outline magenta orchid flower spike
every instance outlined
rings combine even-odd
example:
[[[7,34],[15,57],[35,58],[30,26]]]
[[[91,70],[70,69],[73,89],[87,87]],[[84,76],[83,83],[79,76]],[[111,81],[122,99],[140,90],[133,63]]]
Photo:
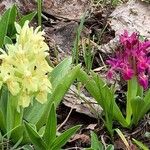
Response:
[[[147,89],[148,87],[148,76],[150,72],[150,58],[148,54],[150,53],[150,41],[140,41],[138,34],[134,32],[130,35],[129,35],[127,31],[123,31],[125,32],[121,35],[119,40],[120,46],[116,51],[115,56],[114,58],[110,58],[107,62],[110,66],[110,68],[108,72],[107,73],[107,78],[111,79],[114,78],[114,77],[117,72],[121,73],[122,76],[124,80],[129,80],[136,76],[139,83],[144,89]]]

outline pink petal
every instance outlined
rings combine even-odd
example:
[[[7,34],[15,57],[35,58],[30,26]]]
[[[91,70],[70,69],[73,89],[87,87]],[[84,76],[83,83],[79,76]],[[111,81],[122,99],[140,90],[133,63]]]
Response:
[[[142,73],[142,75],[141,73],[138,77],[139,84],[145,89],[149,88],[148,87],[148,76]]]
[[[127,69],[123,69],[122,76],[123,74],[123,79],[126,80],[130,80],[134,75],[134,70],[133,69],[125,68]]]

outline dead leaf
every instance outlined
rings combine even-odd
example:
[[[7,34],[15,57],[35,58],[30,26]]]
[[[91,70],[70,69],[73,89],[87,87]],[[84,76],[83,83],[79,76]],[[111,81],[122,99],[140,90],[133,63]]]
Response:
[[[78,140],[82,143],[87,143],[88,145],[90,141],[90,137],[88,135],[82,134],[77,134],[68,142],[74,142]]]
[[[69,91],[65,96],[63,102],[64,105],[71,108],[77,110],[75,111],[89,116],[94,118],[98,118],[98,116],[100,116],[102,112],[102,109],[92,97],[88,97],[82,92],[81,91],[80,96],[78,96],[75,94],[79,92],[78,91],[75,86],[72,85]]]
[[[85,11],[89,8],[90,0],[44,0],[43,3],[43,8],[44,12],[46,12],[48,14],[52,15],[56,17],[64,18],[70,20],[79,20]]]
[[[85,128],[89,130],[94,130],[97,125],[98,124],[90,124]]]

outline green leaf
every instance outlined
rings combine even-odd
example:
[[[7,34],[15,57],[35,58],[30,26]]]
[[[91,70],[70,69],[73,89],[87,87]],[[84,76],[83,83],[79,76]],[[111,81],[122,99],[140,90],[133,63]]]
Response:
[[[37,123],[36,125],[39,130],[45,122],[47,118],[47,115],[46,115],[49,110],[52,103],[54,102],[56,107],[57,107],[70,87],[71,85],[75,80],[77,78],[80,67],[81,66],[77,66],[75,67],[67,73],[65,77],[61,79],[61,80],[50,96],[48,98],[48,102],[46,106],[45,104],[45,108],[43,113],[41,117]]]
[[[91,135],[91,148],[95,150],[104,150],[103,144],[99,141],[97,136],[92,130]]]
[[[88,91],[99,104],[102,108],[106,110],[105,106],[104,105],[105,102],[109,107],[108,110],[111,106],[112,108],[112,102],[114,102],[113,110],[113,114],[114,118],[115,119],[120,122],[121,125],[125,127],[129,126],[128,125],[120,110],[118,106],[114,101],[112,98],[113,95],[112,94],[114,93],[111,93],[109,88],[108,87],[99,76],[99,79],[97,79],[96,74],[92,74],[92,76],[87,75],[87,73],[81,69],[80,70],[78,74],[78,80],[82,82],[83,86],[84,84],[85,86]],[[112,97],[107,96],[108,102],[107,100],[106,102],[105,95],[107,95],[107,89],[108,91],[108,92],[111,96]],[[99,80],[98,82],[97,84],[97,80]],[[108,115],[112,115],[111,113]]]
[[[24,125],[20,125],[18,126],[13,129],[12,128],[11,135],[11,140],[14,144],[15,143],[21,139],[22,138],[23,138],[21,142],[22,143],[29,143],[30,141],[29,137],[27,133]]]
[[[0,110],[0,128],[5,134],[7,132],[6,129],[7,131],[6,126],[6,121],[7,107],[8,96],[8,92],[7,88],[6,88],[3,86],[0,91],[0,107],[1,105]]]
[[[0,32],[1,30],[0,39],[0,49],[2,47],[4,43],[4,39],[7,33],[7,32],[9,21],[11,9],[8,9],[3,15],[1,18],[0,23]]]
[[[15,150],[21,143],[23,139],[23,137],[22,137],[16,142],[18,143],[14,143],[16,144],[11,148],[9,149],[11,150]]]
[[[69,58],[64,59],[63,61],[54,68],[50,75],[50,78],[53,88],[57,87],[57,86],[60,82],[62,78],[64,78],[69,71],[71,67],[72,60],[70,56]]]
[[[9,95],[7,105],[7,111],[6,120],[7,132],[9,132],[13,129],[20,125],[22,125],[22,116],[23,112],[21,108],[20,112],[17,111],[18,97],[16,96],[14,96],[9,93]],[[8,139],[9,137],[11,133],[9,134],[8,135]]]
[[[9,44],[13,44],[13,42],[12,42],[11,38],[10,38],[7,36],[5,36],[4,41],[4,45]]]
[[[57,118],[55,108],[54,103],[53,103],[50,110],[49,115],[47,119],[46,125],[45,132],[43,136],[44,141],[45,141],[49,148],[51,147],[53,141],[55,140],[56,136],[57,122]]]
[[[7,105],[7,110],[6,121],[6,125],[7,133],[10,133],[8,134],[7,134],[8,140],[10,138],[11,134],[11,132],[9,132],[13,129],[14,119],[14,115],[15,115],[12,108],[12,99],[10,97],[10,93],[9,95]]]
[[[9,20],[8,25],[7,33],[8,37],[10,37],[14,35],[15,33],[15,29],[14,22],[16,21],[17,13],[17,9],[16,5],[12,5],[14,6],[11,8]]]
[[[144,99],[142,99],[139,97],[136,98],[131,101],[133,101],[132,104],[132,108],[134,112],[133,113],[133,118],[132,123],[137,124],[139,120],[143,117],[144,117],[144,116],[150,109],[150,90],[148,90],[145,94],[145,95]]]
[[[137,97],[133,99],[132,99],[131,103],[133,116],[132,121],[132,123],[136,125],[137,124],[139,120],[141,115],[141,110],[144,109],[140,107],[142,106],[143,108],[145,105],[145,104],[144,100],[140,97],[139,96]]]
[[[77,30],[76,36],[73,48],[72,49],[72,62],[74,63],[75,61],[76,65],[78,65],[78,61],[79,57],[78,59],[79,55],[79,48],[80,36],[84,26],[84,22],[85,20],[86,14],[84,14],[80,22],[80,24]]]
[[[139,118],[142,118],[150,109],[150,90],[148,90],[145,94],[145,96],[143,100],[145,104],[144,103],[144,107],[143,105],[141,111]]]
[[[105,117],[105,125],[110,133],[112,137],[113,133],[113,129],[112,128],[114,116],[114,110],[115,112],[114,107],[115,105],[114,94],[110,88],[105,84],[104,83],[103,81],[97,74],[93,73],[93,78],[99,89],[100,95],[101,95],[100,100],[101,98],[101,104],[104,111]]]
[[[149,150],[149,148],[141,142],[136,140],[133,138],[132,140],[134,141],[137,146],[143,150]]]
[[[31,128],[31,125],[25,122],[25,127],[28,134],[32,143],[37,149],[42,150],[46,150],[46,145],[42,138],[40,136],[33,128],[32,126]]]
[[[0,111],[0,130],[4,132],[5,130],[6,132],[5,125],[4,115],[1,110]]]
[[[33,102],[33,104],[28,107],[24,109],[24,119],[33,124],[36,124],[44,111],[47,104],[48,103],[42,104],[38,102],[34,99]]]
[[[26,20],[27,20],[31,21],[35,16],[37,13],[38,12],[33,12],[31,13],[26,15],[22,17],[21,18],[19,21],[19,25],[22,27],[24,24]]]
[[[60,136],[58,136],[52,144],[52,147],[48,149],[51,150],[60,150],[62,146],[64,146],[71,137],[71,136],[77,132],[77,130],[82,126],[78,125],[76,126],[75,126],[62,133]]]

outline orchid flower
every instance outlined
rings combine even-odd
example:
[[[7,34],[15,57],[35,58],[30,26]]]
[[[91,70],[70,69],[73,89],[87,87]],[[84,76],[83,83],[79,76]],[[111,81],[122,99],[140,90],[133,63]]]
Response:
[[[124,80],[130,80],[134,77],[137,77],[138,83],[145,89],[149,88],[148,87],[148,74],[150,70],[150,57],[148,56],[149,52],[150,45],[150,41],[140,41],[138,34],[134,32],[130,35],[129,35],[127,31],[124,31],[124,32],[119,38],[120,47],[116,50],[116,53],[114,58],[110,58],[107,62],[110,66],[110,68],[107,74],[107,77],[110,79],[114,78],[116,72],[120,72]]]
[[[47,97],[48,93],[50,93],[52,87],[47,74],[51,72],[53,70],[52,69],[48,64],[45,58],[48,54],[46,51],[49,49],[47,44],[44,41],[44,36],[43,38],[44,32],[42,31],[38,31],[39,27],[34,30],[33,31],[33,27],[29,27],[29,21],[26,21],[23,27],[16,23],[15,24],[17,32],[17,36],[16,43],[14,44],[10,44],[6,45],[6,49],[8,50],[8,53],[1,49],[1,53],[0,57],[2,61],[1,65],[0,66],[0,86],[1,88],[2,84],[6,84],[11,94],[18,97],[18,106],[27,107],[28,107],[31,102],[32,98],[35,97],[35,98],[38,102],[43,103],[47,101]]]

